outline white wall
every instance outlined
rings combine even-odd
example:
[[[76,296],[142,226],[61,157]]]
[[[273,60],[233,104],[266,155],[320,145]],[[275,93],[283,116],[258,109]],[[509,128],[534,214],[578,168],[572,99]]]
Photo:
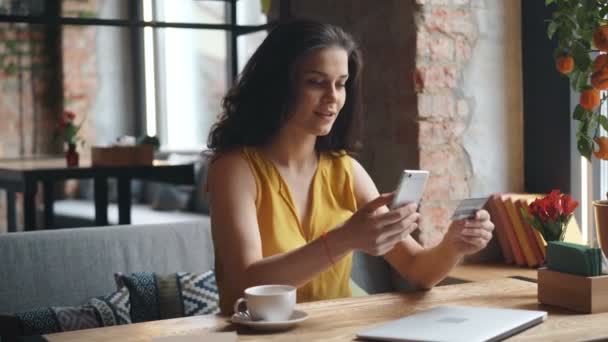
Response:
[[[473,176],[471,180],[471,196],[483,196],[494,192],[523,191],[523,118],[521,40],[521,0],[496,1],[492,0],[473,0],[472,4],[479,30],[478,40],[472,52],[472,56],[463,73],[462,88],[465,96],[471,98],[471,121],[464,137],[464,146],[471,159],[473,170]]]

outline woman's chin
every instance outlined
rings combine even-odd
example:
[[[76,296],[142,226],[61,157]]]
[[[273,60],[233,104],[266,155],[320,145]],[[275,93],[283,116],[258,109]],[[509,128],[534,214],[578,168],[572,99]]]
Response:
[[[317,128],[315,135],[318,137],[324,136],[328,135],[331,131],[331,127],[325,128],[326,127],[318,129]]]

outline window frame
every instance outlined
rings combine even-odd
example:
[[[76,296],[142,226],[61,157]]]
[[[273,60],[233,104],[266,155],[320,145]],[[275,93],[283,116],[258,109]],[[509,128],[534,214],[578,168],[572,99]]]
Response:
[[[61,0],[46,0],[43,12],[39,15],[24,15],[0,14],[0,22],[13,23],[41,24],[46,25],[51,29],[58,29],[64,25],[83,26],[100,26],[123,27],[129,29],[131,40],[131,62],[134,67],[132,75],[134,87],[133,92],[133,105],[134,113],[142,113],[135,117],[135,128],[138,135],[146,132],[145,114],[146,110],[145,88],[143,64],[144,60],[143,28],[149,27],[154,28],[174,28],[220,30],[226,30],[229,36],[228,55],[230,68],[228,85],[232,84],[238,73],[238,50],[237,39],[241,35],[273,28],[279,21],[290,17],[290,0],[280,0],[280,15],[278,21],[272,20],[265,24],[259,25],[237,25],[237,15],[236,7],[238,0],[203,0],[207,1],[220,1],[226,3],[229,20],[227,24],[217,24],[186,22],[162,21],[153,20],[144,22],[142,13],[143,9],[143,0],[128,0],[128,15],[126,19],[91,18],[65,17],[61,13]]]

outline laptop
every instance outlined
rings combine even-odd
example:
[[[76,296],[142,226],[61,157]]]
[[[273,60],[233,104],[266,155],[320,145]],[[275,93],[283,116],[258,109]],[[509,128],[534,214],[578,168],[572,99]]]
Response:
[[[478,341],[498,341],[543,322],[547,317],[547,312],[528,310],[481,307],[448,305],[444,306],[438,306],[428,310],[416,313],[357,334],[357,338],[390,341],[465,341],[469,342]]]

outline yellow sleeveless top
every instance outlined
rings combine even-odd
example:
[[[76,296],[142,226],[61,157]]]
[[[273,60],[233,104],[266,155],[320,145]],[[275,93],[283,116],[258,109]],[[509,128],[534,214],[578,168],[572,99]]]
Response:
[[[248,164],[255,179],[257,194],[255,202],[262,245],[263,256],[266,257],[293,250],[318,238],[326,231],[331,230],[348,219],[357,209],[353,185],[351,158],[347,155],[335,156],[328,154],[320,154],[318,167],[312,181],[311,190],[312,197],[308,227],[303,227],[297,216],[297,211],[288,188],[274,164],[253,148],[244,148],[241,154]],[[345,297],[351,297],[350,279],[352,260],[351,252],[329,268],[316,276],[309,282],[297,289],[297,301],[302,302]],[[221,295],[222,291],[221,271],[221,261],[216,257],[216,271],[218,271],[218,285]],[[223,312],[232,312],[232,303],[225,303],[220,296],[220,305]],[[318,258],[328,258],[325,252]]]

